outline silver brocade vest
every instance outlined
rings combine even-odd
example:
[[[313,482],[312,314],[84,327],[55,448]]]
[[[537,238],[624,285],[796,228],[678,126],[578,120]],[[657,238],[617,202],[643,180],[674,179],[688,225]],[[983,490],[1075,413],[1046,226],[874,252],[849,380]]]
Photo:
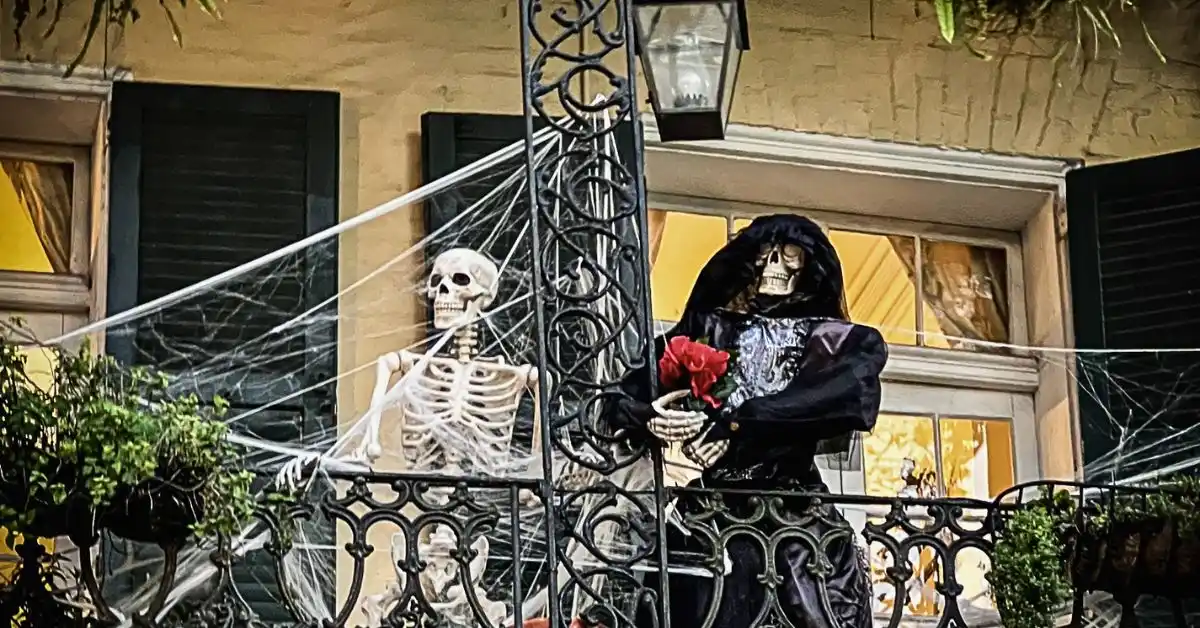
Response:
[[[746,400],[778,393],[794,380],[813,328],[822,323],[824,319],[802,318],[804,319],[751,317],[740,323],[732,349],[735,353],[733,360],[731,375],[736,383],[736,389],[726,401],[730,410],[737,410]]]

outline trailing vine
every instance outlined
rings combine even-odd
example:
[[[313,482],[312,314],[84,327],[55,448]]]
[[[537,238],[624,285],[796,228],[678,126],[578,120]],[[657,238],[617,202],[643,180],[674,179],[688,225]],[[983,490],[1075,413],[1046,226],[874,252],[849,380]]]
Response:
[[[1144,38],[1160,61],[1165,62],[1165,57],[1140,15],[1142,0],[988,0],[931,0],[941,36],[948,43],[960,43],[982,59],[991,57],[980,49],[979,44],[988,40],[1034,34],[1051,22],[1062,22],[1073,30],[1073,53],[1077,58],[1090,40],[1093,51],[1098,50],[1102,42],[1109,42],[1119,50],[1123,43],[1113,23],[1113,12],[1130,13],[1139,21]],[[1065,45],[1058,54],[1068,50]]]
[[[23,50],[27,29],[41,28],[40,39],[48,39],[53,35],[66,12],[77,11],[76,6],[87,12],[87,26],[77,53],[66,69],[66,75],[70,76],[82,61],[101,29],[115,28],[121,29],[138,21],[142,15],[142,9],[149,0],[1,0],[0,6],[6,3],[12,4],[9,10],[13,24],[13,32],[18,50]],[[189,5],[189,0],[156,0],[168,20],[174,41],[179,45],[183,46],[183,34],[175,13],[176,10],[186,10]],[[197,5],[202,11],[215,19],[222,19],[217,0],[190,0],[191,4]]]

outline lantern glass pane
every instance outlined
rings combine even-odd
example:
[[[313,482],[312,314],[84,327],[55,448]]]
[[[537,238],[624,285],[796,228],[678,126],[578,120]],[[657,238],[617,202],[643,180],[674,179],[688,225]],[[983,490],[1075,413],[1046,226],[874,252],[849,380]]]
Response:
[[[727,52],[736,24],[736,10],[733,2],[718,1],[636,6],[636,19],[643,60],[660,114],[720,110]]]

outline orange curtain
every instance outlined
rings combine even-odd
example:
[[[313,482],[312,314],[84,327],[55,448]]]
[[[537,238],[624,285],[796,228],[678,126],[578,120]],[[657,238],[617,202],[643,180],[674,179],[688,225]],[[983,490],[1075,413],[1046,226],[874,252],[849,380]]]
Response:
[[[9,177],[20,201],[29,215],[43,247],[55,273],[69,273],[70,223],[72,210],[71,169],[58,164],[40,163],[26,160],[10,159],[0,159],[0,172]]]
[[[1009,342],[1007,286],[1007,273],[1004,250],[972,246],[954,242],[922,240],[922,293],[919,298],[929,306],[943,332],[950,336],[1001,343]],[[905,267],[909,278],[915,282],[916,269],[915,265],[916,253],[913,239],[905,237],[889,237],[892,245]],[[953,347],[966,344],[960,341],[950,340],[949,344]],[[987,347],[968,347],[983,351],[997,351]]]

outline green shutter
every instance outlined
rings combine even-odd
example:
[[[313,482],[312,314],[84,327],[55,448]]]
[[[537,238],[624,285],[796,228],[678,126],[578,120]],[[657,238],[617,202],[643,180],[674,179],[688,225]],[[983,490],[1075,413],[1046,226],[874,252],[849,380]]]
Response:
[[[336,93],[117,83],[112,106],[108,314],[116,314],[194,284],[336,224],[338,212],[339,97]],[[127,363],[157,366],[204,395],[220,394],[231,401],[234,414],[274,404],[236,427],[265,439],[283,442],[319,442],[336,433],[334,385],[325,385],[303,392],[337,373],[336,300],[319,310],[320,324],[296,326],[289,334],[268,334],[276,326],[337,295],[336,238],[250,274],[254,281],[230,283],[228,295],[216,291],[168,308],[140,323],[109,330],[106,349]],[[275,577],[266,555],[237,566],[235,576],[241,595],[268,621],[289,620],[273,594]]]
[[[1200,149],[1149,158],[1078,169],[1067,176],[1068,239],[1075,341],[1079,349],[1119,350],[1177,348],[1200,348],[1200,204]],[[1083,453],[1090,479],[1105,480],[1127,478],[1195,458],[1195,450],[1200,443],[1200,353],[1080,354],[1078,374]],[[1124,437],[1123,457],[1110,456]],[[1120,469],[1107,468],[1119,460]]]

